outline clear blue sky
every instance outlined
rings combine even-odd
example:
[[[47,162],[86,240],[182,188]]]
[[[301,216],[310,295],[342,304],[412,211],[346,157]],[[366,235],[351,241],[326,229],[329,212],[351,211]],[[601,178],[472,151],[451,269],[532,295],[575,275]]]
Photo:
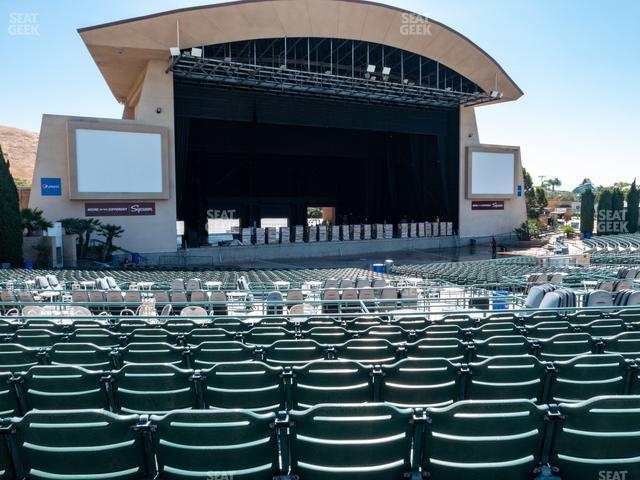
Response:
[[[630,0],[384,0],[390,4],[403,7],[444,23],[466,35],[496,59],[526,93],[519,101],[477,109],[481,142],[522,146],[523,164],[535,175],[558,176],[567,188],[574,188],[583,177],[590,177],[596,184],[610,184],[619,180],[630,181],[640,174],[640,156],[637,143],[640,136],[640,27],[640,1]],[[0,34],[0,51],[2,62],[0,73],[0,124],[38,132],[42,113],[48,113],[119,118],[123,109],[114,99],[77,33],[76,28],[187,6],[212,3],[208,1],[172,0],[3,0],[0,4],[0,15],[3,30]],[[37,35],[9,35],[19,13],[36,13]]]

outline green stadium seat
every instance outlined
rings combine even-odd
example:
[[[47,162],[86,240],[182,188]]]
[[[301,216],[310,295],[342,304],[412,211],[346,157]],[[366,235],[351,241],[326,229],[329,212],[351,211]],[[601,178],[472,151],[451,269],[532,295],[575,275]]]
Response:
[[[374,377],[374,382],[381,381],[380,401],[388,403],[401,408],[424,408],[432,406],[443,406],[448,405],[458,400],[459,394],[460,365],[452,363],[444,359],[434,359],[412,360],[406,359],[392,365],[381,366],[382,373],[381,377]]]
[[[185,349],[164,343],[131,343],[117,350],[117,359],[119,367],[130,363],[149,364],[155,363],[160,364],[171,364],[177,366],[187,366],[185,362]]]
[[[559,469],[558,475],[564,480],[578,480],[606,478],[606,472],[617,472],[619,477],[613,477],[610,473],[609,478],[633,480],[640,477],[640,434],[638,426],[640,422],[640,396],[628,396],[624,397],[598,397],[584,402],[568,404],[564,403],[559,405],[559,412],[563,419],[557,427],[551,458],[551,464]],[[626,472],[623,477],[620,472]]]
[[[97,371],[92,371],[76,366],[47,365],[31,367],[27,373],[20,377],[19,389],[24,398],[25,410],[58,410],[81,409],[102,409],[109,410],[108,398],[105,389],[105,384],[101,381],[103,374]]]
[[[478,327],[469,330],[468,335],[475,340],[484,340],[496,336],[503,336],[518,335],[522,334],[522,328],[513,323],[509,322],[488,322],[490,323],[485,323]]]
[[[178,338],[176,334],[173,334],[164,329],[156,328],[137,328],[127,334],[127,343],[165,343],[173,345],[177,344]]]
[[[29,348],[13,343],[5,344],[0,342],[0,373],[15,373],[27,371],[32,366],[43,363],[43,354],[37,349]]]
[[[12,341],[23,346],[33,348],[46,348],[50,347],[56,343],[63,341],[63,333],[56,333],[43,329],[19,329],[16,333]]]
[[[325,348],[313,340],[280,340],[271,345],[264,348],[264,361],[273,364],[284,366],[290,366],[304,364],[316,361],[324,360],[326,356]]]
[[[191,331],[196,329],[202,327],[202,324],[191,320],[181,319],[175,320],[167,320],[162,326],[162,328],[171,333],[176,334],[186,334]]]
[[[243,323],[243,322],[236,318],[216,318],[211,320],[211,327],[217,328],[221,328],[230,332],[241,332],[247,330],[247,325]]]
[[[355,332],[361,332],[366,330],[372,327],[384,325],[384,322],[380,318],[376,317],[359,317],[352,320],[346,322],[345,327],[347,330]]]
[[[112,366],[112,360],[110,355],[111,349],[107,347],[98,347],[92,344],[68,343],[57,343],[48,352],[48,360],[51,364],[58,365],[75,365],[92,370],[110,370]]]
[[[462,480],[511,480],[532,478],[539,459],[544,431],[546,408],[525,400],[499,400],[497,401],[464,401],[445,407],[428,409],[427,415],[430,420],[423,445],[421,463],[424,474],[433,479]]]
[[[0,418],[19,416],[19,410],[18,401],[12,379],[12,375],[9,373],[0,373]],[[0,463],[0,471],[2,467]],[[2,478],[1,474],[0,478]]]
[[[567,321],[553,321],[549,322],[542,322],[526,326],[526,336],[532,339],[536,339],[541,340],[551,338],[556,335],[564,333],[571,333],[575,331],[575,327]]]
[[[398,360],[398,356],[397,347],[392,344],[387,340],[366,338],[357,338],[348,341],[341,345],[335,346],[337,359],[356,361],[365,364],[390,364]]]
[[[25,475],[30,479],[81,480],[95,480],[110,479],[123,480],[148,478],[150,473],[146,466],[142,436],[132,428],[139,421],[137,416],[121,416],[104,411],[68,410],[66,411],[31,411],[14,423],[21,462]]]
[[[232,341],[236,338],[236,334],[232,332],[229,332],[221,328],[197,328],[192,330],[184,335],[184,341],[189,345],[198,345],[205,342],[211,342]]]
[[[308,339],[316,341],[320,344],[325,345],[335,345],[344,343],[352,338],[352,334],[344,328],[339,326],[329,326],[327,327],[313,327],[308,330],[301,332],[302,337]]]
[[[70,343],[89,343],[101,347],[116,347],[121,345],[125,340],[117,333],[104,329],[92,329],[76,329],[67,336],[67,341]]]
[[[316,362],[303,366],[294,366],[292,370],[293,374],[293,389],[292,398],[293,408],[300,409],[308,408],[315,405],[326,403],[342,403],[346,404],[370,402],[374,400],[372,374],[374,368],[350,361],[327,360],[320,362]]]
[[[151,414],[161,414],[178,409],[198,408],[200,404],[193,376],[193,371],[180,369],[170,364],[128,364],[119,370],[112,372],[113,385],[115,393],[115,402],[117,406],[117,411],[124,413]]]
[[[407,354],[407,358],[414,360],[420,359],[437,358],[444,358],[453,362],[464,362],[467,352],[467,347],[465,343],[456,338],[439,338],[426,338],[410,344],[406,344]]]
[[[270,345],[279,340],[294,340],[297,334],[293,331],[278,327],[256,327],[243,334],[243,341],[245,344],[252,345],[265,346]]]
[[[569,333],[565,334],[559,334],[547,339],[539,341],[539,351],[538,355],[541,360],[548,361],[565,360],[577,356],[593,353],[597,353],[597,346],[596,342],[589,334],[583,333]]]
[[[360,405],[321,405],[306,411],[294,411],[289,415],[294,425],[291,430],[292,468],[293,474],[305,480],[402,480],[411,469],[410,456],[412,441],[412,433],[410,421],[412,417],[412,410],[406,409],[402,410],[388,405],[374,404]]]
[[[487,358],[482,361],[470,363],[468,379],[465,385],[465,399],[476,400],[524,399],[539,403],[543,402],[547,375],[547,367],[534,356],[530,355],[517,355],[515,356],[500,356]]]
[[[397,325],[377,325],[379,326],[374,326],[358,333],[358,338],[378,338],[387,340],[394,344],[407,343],[405,342],[415,340],[416,332],[408,331]]]
[[[198,369],[204,369],[209,368],[219,363],[229,363],[250,362],[255,359],[254,347],[246,345],[236,341],[224,341],[220,342],[205,342],[195,347],[189,349],[189,358],[191,368]]]
[[[270,366],[260,362],[225,364],[219,364],[208,370],[203,370],[202,374],[205,379],[204,398],[206,408],[229,409],[239,408],[259,412],[273,412],[285,409],[285,402],[284,381],[282,375],[282,368]]]
[[[161,479],[178,480],[192,478],[260,480],[270,479],[280,474],[277,438],[272,425],[275,420],[275,414],[257,414],[249,411],[202,410],[196,411],[171,412],[163,416],[152,416],[151,420],[156,428],[155,432],[158,466]]]
[[[416,332],[418,339],[423,338],[456,338],[463,341],[467,338],[467,331],[458,325],[449,323],[443,323],[441,324],[437,324],[431,325],[422,330]]]
[[[508,356],[527,355],[532,352],[532,346],[529,340],[525,336],[512,335],[510,336],[497,336],[491,337],[485,340],[473,342],[474,352],[476,361],[480,361],[495,356]]]
[[[629,359],[635,359],[640,358],[640,331],[630,331],[605,339],[604,353],[617,353]]]
[[[578,326],[580,331],[588,334],[595,338],[606,337],[612,337],[628,330],[626,323],[621,319],[604,319],[600,320],[596,320],[590,323]]]
[[[18,477],[14,471],[9,450],[8,449],[7,444],[2,437],[5,434],[10,434],[12,427],[9,422],[6,426],[0,422],[0,445],[0,480],[13,480]]]
[[[632,372],[630,367],[622,356],[614,354],[605,354],[603,355],[588,355],[575,357],[565,361],[553,362],[556,370],[551,388],[551,397],[554,403],[566,403],[583,401],[597,396],[608,395],[622,395],[628,393]]]

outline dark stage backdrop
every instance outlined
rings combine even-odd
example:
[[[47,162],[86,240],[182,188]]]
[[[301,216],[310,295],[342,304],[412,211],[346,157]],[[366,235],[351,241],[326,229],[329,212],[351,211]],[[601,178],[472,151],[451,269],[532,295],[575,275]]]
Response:
[[[350,222],[398,222],[404,217],[410,220],[447,219],[457,224],[459,163],[459,110],[414,109],[332,101],[292,96],[267,94],[189,85],[176,82],[175,86],[177,207],[179,218],[185,220],[192,235],[203,232],[207,210],[235,210],[240,215],[242,226],[249,226],[262,217],[289,217],[291,225],[305,224],[307,206],[335,206],[337,224],[345,218]]]

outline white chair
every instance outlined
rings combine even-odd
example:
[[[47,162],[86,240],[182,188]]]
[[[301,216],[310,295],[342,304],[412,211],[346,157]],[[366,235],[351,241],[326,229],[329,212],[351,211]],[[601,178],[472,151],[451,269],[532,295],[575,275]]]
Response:
[[[187,317],[195,316],[198,317],[204,317],[208,316],[208,315],[207,311],[203,308],[199,306],[188,306],[184,308],[183,308],[181,312],[180,311],[180,316]]]

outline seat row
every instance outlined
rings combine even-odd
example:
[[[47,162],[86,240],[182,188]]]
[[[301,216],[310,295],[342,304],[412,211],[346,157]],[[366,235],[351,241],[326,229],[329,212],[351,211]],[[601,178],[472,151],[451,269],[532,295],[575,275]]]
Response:
[[[343,360],[321,360],[298,366],[284,368],[259,362],[222,364],[199,370],[182,369],[170,364],[128,364],[117,370],[96,371],[69,365],[37,365],[20,374],[0,374],[0,417],[20,415],[32,410],[52,410],[93,408],[122,413],[155,414],[177,409],[218,408],[242,408],[259,412],[298,409],[329,402],[350,404],[382,401],[401,407],[422,408],[447,405],[463,400],[527,399],[539,404],[582,401],[600,395],[617,395],[640,394],[640,382],[637,363],[616,355],[594,355],[578,357],[566,361],[542,362],[529,355],[495,357],[468,364],[453,363],[445,359],[403,360],[395,364],[375,367]]]
[[[321,405],[307,410],[265,414],[241,410],[209,410],[177,411],[154,416],[120,415],[96,410],[54,411],[31,411],[23,417],[6,421],[0,432],[6,441],[0,442],[0,479],[141,479],[240,478],[248,480],[362,480],[400,480],[406,478],[440,480],[527,480],[535,476],[541,480],[578,480],[603,478],[601,472],[623,472],[630,480],[640,475],[640,443],[630,440],[638,437],[637,426],[640,421],[640,396],[624,397],[599,397],[582,403],[539,406],[525,400],[490,402],[460,402],[446,407],[423,410],[401,409],[385,404]]]
[[[87,343],[58,343],[46,348],[28,347],[11,343],[0,344],[0,371],[19,372],[32,365],[49,363],[85,366],[91,368],[118,367],[130,363],[168,363],[188,368],[198,368],[219,363],[261,360],[284,366],[298,365],[321,359],[336,359],[351,360],[373,365],[391,364],[402,359],[445,358],[452,361],[467,362],[503,355],[534,355],[544,361],[561,360],[588,354],[616,353],[630,359],[640,358],[640,332],[628,332],[609,338],[595,338],[583,333],[561,334],[546,340],[531,339],[523,336],[496,336],[480,341],[465,342],[454,338],[439,337],[422,339],[413,343],[393,344],[387,340],[372,338],[357,338],[338,345],[324,345],[312,340],[280,340],[264,346],[250,345],[235,341],[206,341],[194,346],[176,346],[164,343],[131,343],[123,347],[102,347]]]
[[[456,338],[463,341],[481,340],[500,335],[521,335],[534,339],[545,340],[562,333],[586,333],[594,337],[610,337],[629,331],[640,331],[640,323],[629,323],[619,319],[595,320],[585,325],[573,325],[566,321],[542,322],[534,325],[524,326],[508,322],[491,322],[475,328],[463,328],[458,325],[437,323],[418,330],[414,330],[388,324],[380,325],[362,322],[357,325],[348,325],[360,330],[351,330],[342,326],[320,327],[313,327],[306,329],[286,328],[294,326],[257,326],[245,331],[229,330],[217,327],[205,327],[194,325],[192,329],[181,331],[174,331],[161,328],[134,328],[134,325],[126,326],[119,330],[112,328],[88,328],[63,329],[54,327],[53,331],[47,328],[32,328],[44,325],[30,323],[12,333],[0,334],[0,343],[16,343],[31,347],[48,347],[56,343],[66,342],[79,343],[92,343],[102,346],[121,346],[131,343],[161,342],[176,345],[196,345],[204,341],[224,341],[235,340],[254,345],[268,345],[280,339],[307,339],[330,345],[340,344],[355,338],[379,338],[386,339],[393,343],[411,343],[421,339],[440,337]]]

